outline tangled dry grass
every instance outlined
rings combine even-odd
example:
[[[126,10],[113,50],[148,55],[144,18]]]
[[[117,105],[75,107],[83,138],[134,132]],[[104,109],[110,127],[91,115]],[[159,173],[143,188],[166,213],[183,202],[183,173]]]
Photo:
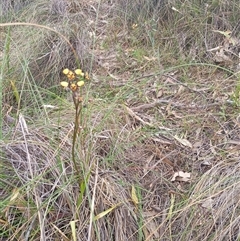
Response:
[[[9,29],[1,28],[1,71],[3,87],[2,105],[3,114],[0,171],[0,235],[3,240],[73,240],[76,234],[76,240],[219,240],[239,240],[239,193],[240,187],[239,150],[240,141],[239,102],[240,85],[237,72],[238,60],[238,43],[234,44],[231,36],[226,45],[226,36],[213,30],[225,31],[232,30],[237,41],[238,18],[239,8],[237,1],[223,1],[219,3],[208,3],[203,6],[196,1],[181,3],[177,1],[99,1],[42,1],[20,1],[18,7],[4,5],[6,14],[1,16],[4,22],[28,22],[49,27],[55,31],[29,26],[16,26]],[[71,152],[74,124],[74,109],[68,93],[60,90],[61,70],[66,67],[75,68],[78,64],[92,75],[91,83],[85,90],[83,132],[75,153],[82,173],[76,173],[72,160]],[[186,180],[180,175],[174,181],[173,176],[181,171],[192,176]],[[69,40],[70,45],[59,36],[58,32]],[[73,46],[79,59],[79,63],[72,52]]]

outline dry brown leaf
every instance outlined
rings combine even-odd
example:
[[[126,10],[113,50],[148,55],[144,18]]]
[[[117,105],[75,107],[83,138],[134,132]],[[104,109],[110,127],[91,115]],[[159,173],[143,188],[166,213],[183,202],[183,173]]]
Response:
[[[204,208],[209,209],[213,209],[213,199],[212,198],[208,198],[200,205]]]
[[[8,212],[9,208],[14,205],[18,210],[19,208],[19,210],[24,212],[27,208],[27,204],[25,199],[23,195],[21,194],[20,189],[16,188],[14,188],[12,192],[12,195],[8,204],[7,203],[5,210],[4,208],[4,212]]]
[[[163,90],[161,88],[157,93],[156,95],[158,99],[159,98],[163,96]]]
[[[171,79],[173,78],[167,77],[165,81],[166,84],[174,84],[175,82]]]
[[[172,181],[178,181],[189,182],[191,177],[191,174],[187,172],[179,171],[180,172],[175,172],[171,180]]]
[[[167,104],[166,111],[168,117],[172,115],[172,103],[170,102]]]
[[[214,55],[214,60],[218,63],[231,64],[233,62],[231,58],[224,53],[224,48],[220,48],[220,50],[216,52],[215,57]]]
[[[130,116],[134,118],[140,122],[145,125],[147,125],[151,127],[152,127],[154,126],[150,123],[146,122],[142,119],[128,107],[125,105],[124,106],[124,107]]]
[[[0,224],[5,225],[9,224],[8,223],[8,222],[0,218]]]
[[[199,141],[198,141],[193,144],[193,148],[196,149],[202,146],[202,144],[203,144],[201,140]]]
[[[175,97],[179,96],[184,92],[186,88],[184,86],[180,85],[179,90],[178,88],[176,95],[175,93]]]
[[[182,117],[175,112],[177,111],[172,111],[171,114],[173,116],[176,118],[181,119]]]
[[[215,32],[219,33],[223,35],[227,38],[230,38],[232,31],[227,30],[227,31],[211,30],[214,32]]]
[[[143,174],[146,175],[148,173],[149,169],[149,165],[152,160],[153,160],[154,156],[155,155],[153,155],[149,156],[146,160],[146,164],[144,166],[143,170]]]
[[[143,212],[144,222],[145,222],[143,227],[144,227],[143,231],[145,235],[145,237],[148,237],[149,239],[146,240],[159,240],[160,239],[160,235],[158,231],[158,227],[159,225],[155,219],[153,217],[157,215],[157,212],[151,212],[147,211],[149,212]],[[149,238],[151,237],[151,239]]]
[[[209,161],[211,160],[205,160],[200,164],[203,166],[211,166],[213,164]]]
[[[57,226],[52,223],[50,223],[53,227],[54,228],[55,228],[58,233],[59,231],[59,233],[61,236],[61,240],[66,241],[70,241],[70,240]]]
[[[131,196],[133,202],[136,207],[139,203],[138,198],[137,196],[135,187],[132,185]]]
[[[233,32],[228,30],[226,31],[213,30],[213,32],[216,32],[221,34],[224,35],[226,41],[234,46],[236,46],[238,42],[238,39],[231,36],[232,33]]]
[[[153,57],[150,58],[146,56],[144,56],[142,57],[148,61],[155,61],[156,59],[157,58]]]
[[[217,155],[217,153],[214,146],[212,145],[212,141],[210,139],[210,148],[211,152],[215,155]]]
[[[177,136],[174,136],[175,139],[183,145],[188,147],[192,148],[192,144],[186,139],[182,139]]]
[[[112,211],[117,207],[122,204],[120,203],[118,204],[117,204],[106,210],[100,213],[94,217],[94,221],[95,221],[105,216]]]

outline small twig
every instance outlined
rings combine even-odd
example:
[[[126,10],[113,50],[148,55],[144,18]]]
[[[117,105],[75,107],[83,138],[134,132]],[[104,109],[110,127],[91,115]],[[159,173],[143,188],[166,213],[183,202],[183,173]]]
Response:
[[[204,95],[198,90],[190,88],[188,85],[183,83],[172,76],[171,75],[163,74],[163,76],[167,77],[173,80],[178,84],[182,86],[183,86],[189,90],[193,92],[195,92],[199,94],[204,98]]]
[[[164,156],[160,159],[153,165],[152,164],[151,168],[149,168],[147,172],[141,177],[141,180],[150,172],[155,169],[155,168],[159,163],[164,162],[164,158],[165,159],[173,154],[175,151],[171,151],[171,152]]]
[[[189,105],[173,103],[171,100],[161,100],[161,99],[152,103],[144,104],[136,107],[132,107],[131,110],[134,111],[144,111],[144,110],[152,108],[158,106],[162,104],[172,104],[170,105],[177,108],[186,109],[203,109],[214,106],[222,105],[222,103],[212,103],[204,105]]]
[[[137,114],[132,111],[134,110],[132,110],[128,107],[124,105],[124,108],[127,110],[128,114],[140,122],[145,125],[147,125],[151,127],[152,127],[154,126],[150,123],[146,122],[140,118]]]

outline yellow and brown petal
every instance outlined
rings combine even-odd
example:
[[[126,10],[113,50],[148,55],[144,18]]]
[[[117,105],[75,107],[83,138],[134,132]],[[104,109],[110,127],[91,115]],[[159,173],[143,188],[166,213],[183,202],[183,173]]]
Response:
[[[85,72],[84,77],[86,80],[90,80],[90,78],[88,72]]]
[[[71,71],[69,71],[67,75],[67,78],[71,81],[75,79],[75,74]]]
[[[84,85],[84,81],[78,81],[77,84],[79,87],[83,86]]]
[[[68,74],[70,70],[67,68],[66,67],[63,71],[63,74],[67,75]]]
[[[69,83],[67,81],[63,81],[59,83],[61,84],[60,85],[65,88],[68,87]]]
[[[78,88],[78,86],[74,83],[73,82],[70,86],[70,88],[74,93]]]
[[[74,71],[76,75],[84,76],[83,75],[83,73],[81,69],[77,69]]]

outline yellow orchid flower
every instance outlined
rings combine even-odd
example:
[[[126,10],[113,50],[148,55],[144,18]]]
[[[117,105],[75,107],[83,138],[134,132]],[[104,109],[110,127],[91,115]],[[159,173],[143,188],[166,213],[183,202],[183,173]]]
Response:
[[[71,71],[69,71],[67,75],[67,78],[71,81],[75,79],[75,74]]]
[[[65,88],[68,87],[69,83],[65,81],[61,81],[63,82],[60,82],[60,85]]]
[[[73,82],[70,86],[70,88],[73,92],[77,90],[78,86],[74,83]]]
[[[84,81],[78,81],[77,84],[79,87],[83,86],[84,85]]]
[[[67,68],[66,67],[63,71],[63,74],[67,75],[68,74],[70,70]]]
[[[81,69],[77,69],[73,72],[77,73],[75,74],[78,75],[82,76],[83,73]]]

